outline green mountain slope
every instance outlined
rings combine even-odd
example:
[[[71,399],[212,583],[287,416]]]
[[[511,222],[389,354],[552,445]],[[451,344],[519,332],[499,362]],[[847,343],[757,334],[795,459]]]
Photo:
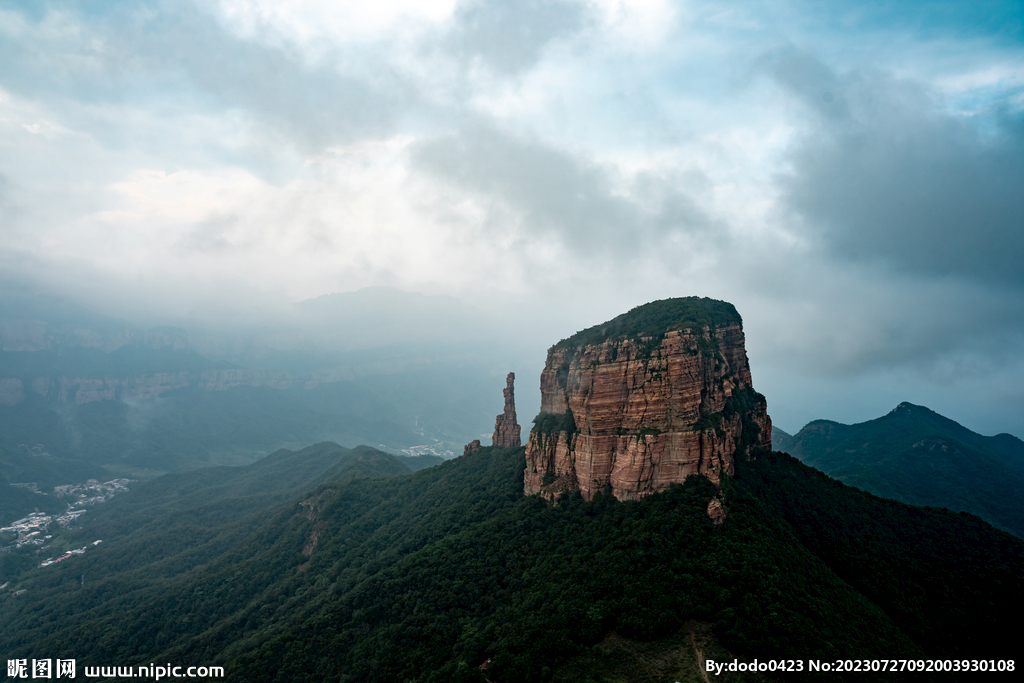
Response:
[[[187,512],[195,514],[211,505],[225,508],[230,519],[270,507],[276,503],[292,499],[325,481],[347,481],[354,478],[406,474],[413,471],[393,456],[365,446],[349,450],[329,441],[295,451],[282,449],[250,465],[239,467],[223,466],[170,474],[139,485],[105,506],[96,508],[92,517],[93,533],[109,529],[108,533],[116,533],[115,524],[138,525],[141,520],[156,520],[161,525],[167,525],[166,514]]]
[[[98,539],[121,549],[118,561],[102,570],[120,572],[144,568],[144,572],[163,577],[179,573],[216,557],[235,544],[243,541],[254,524],[277,505],[294,498],[325,481],[343,482],[358,478],[408,474],[412,469],[394,456],[364,446],[347,450],[333,443],[321,443],[296,452],[281,450],[249,466],[208,468],[182,473],[173,473],[142,484],[104,504],[92,507],[82,520],[84,526],[60,535],[42,556],[27,566],[32,567],[48,556],[59,556],[64,550],[80,547]],[[17,557],[30,550],[0,555],[0,581],[16,578],[26,567]],[[43,501],[57,499],[39,496]]]
[[[179,496],[174,485],[153,502],[164,507],[160,516],[146,518],[142,509],[121,520],[141,522],[88,553],[25,577],[17,587],[27,592],[0,602],[0,645],[14,658],[41,651],[78,653],[80,666],[113,662],[225,665],[230,681],[483,681],[477,666],[490,658],[488,678],[494,682],[602,680],[617,659],[600,654],[613,633],[671,662],[693,621],[712,624],[716,647],[746,658],[1010,657],[1014,635],[1003,626],[1020,608],[1024,542],[968,516],[881,500],[839,484],[782,454],[762,454],[723,485],[727,519],[716,528],[705,512],[717,489],[700,476],[640,501],[570,497],[555,505],[522,494],[523,449],[488,449],[407,476],[325,482],[299,497],[218,524],[214,511],[226,488],[209,504],[200,489]],[[197,544],[195,529],[174,517],[200,509],[206,536]],[[255,469],[234,484],[241,493],[265,480]],[[265,467],[287,471],[294,455],[283,454]],[[98,519],[80,532],[87,537],[112,521]],[[174,506],[183,497],[196,503],[184,511]],[[365,463],[387,456],[367,450]],[[163,533],[159,517],[176,521]]]
[[[803,462],[845,483],[878,495],[917,505],[941,506],[953,510],[970,512],[1003,529],[1024,537],[1024,500],[1019,493],[1024,487],[1024,442],[1008,434],[984,437],[926,408],[908,403],[902,403],[887,415],[864,423],[849,425],[823,420],[811,422],[790,439],[778,439],[778,432],[773,432],[773,446],[790,453]]]
[[[973,515],[936,508],[918,507],[874,496],[841,483],[781,452],[761,456],[755,461],[737,463],[737,480],[782,515],[802,545],[824,561],[837,575],[885,611],[904,632],[925,648],[930,657],[972,653],[973,657],[998,658],[1013,650],[1015,635],[999,626],[1024,604],[1024,540],[998,530]]]
[[[771,434],[773,450],[774,449],[781,452],[789,452],[792,450],[793,440],[793,436],[773,424]]]

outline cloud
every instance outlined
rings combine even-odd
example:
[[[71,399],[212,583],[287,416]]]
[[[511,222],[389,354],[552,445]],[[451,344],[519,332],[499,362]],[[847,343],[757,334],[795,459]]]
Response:
[[[1018,2],[934,9],[870,4],[673,2],[669,0],[433,1],[360,6],[323,0],[140,1],[129,3],[4,3],[0,17],[0,257],[5,267],[93,299],[105,309],[231,315],[269,297],[275,304],[378,284],[469,298],[483,307],[520,306],[508,317],[552,340],[651,299],[694,294],[732,300],[747,320],[752,359],[779,369],[777,386],[811,376],[840,388],[867,373],[916,373],[935,386],[954,375],[992,376],[1022,345],[1022,226],[1024,68]],[[966,399],[999,408],[974,388]]]
[[[493,71],[503,75],[515,74],[532,66],[540,59],[545,48],[553,41],[570,36],[584,28],[592,19],[588,6],[579,2],[566,1],[524,0],[520,2],[508,2],[504,0],[469,0],[460,4],[453,17],[453,24],[445,40],[448,50],[462,58],[471,61],[476,60]]]
[[[412,152],[412,164],[417,170],[451,184],[475,196],[487,209],[494,230],[507,230],[511,226],[529,240],[553,242],[571,251],[574,257],[593,258],[636,259],[674,239],[686,241],[697,236],[705,240],[709,249],[727,236],[725,229],[702,211],[686,191],[687,174],[666,175],[648,171],[625,176],[612,166],[603,166],[535,139],[511,135],[482,122],[464,127],[459,133],[432,137],[417,143]],[[697,186],[706,181],[691,171],[689,181]]]
[[[792,172],[782,177],[784,205],[834,258],[856,262],[873,262],[926,277],[950,277],[984,281],[998,287],[1024,287],[1020,258],[1024,248],[1024,115],[997,103],[984,112],[968,115],[950,113],[927,86],[879,72],[861,71],[839,76],[806,55],[790,54],[767,61],[778,82],[814,112],[813,127],[794,148],[790,157]]]
[[[275,0],[220,0],[214,3],[199,3],[210,8],[236,35],[265,40],[284,39],[309,51],[311,56],[333,44],[348,42],[371,42],[396,32],[424,30],[423,26],[442,22],[450,18],[457,0],[392,0],[380,3],[340,3],[333,0],[295,0],[285,3]]]
[[[0,46],[0,58],[5,64],[4,88],[22,97],[61,103],[69,96],[86,105],[80,113],[61,105],[65,118],[84,119],[113,145],[123,141],[124,128],[88,118],[99,103],[120,104],[126,101],[172,116],[176,110],[225,114],[225,110],[238,112],[279,135],[307,155],[329,146],[368,136],[385,136],[393,132],[397,117],[407,109],[414,90],[381,61],[360,59],[358,50],[336,50],[333,59],[314,62],[304,59],[300,45],[283,40],[265,41],[226,30],[217,17],[188,3],[151,3],[114,5],[99,12],[49,11],[37,17],[13,13],[0,27],[7,29]],[[59,123],[47,123],[46,130],[56,130]],[[183,131],[169,130],[172,137]]]
[[[5,224],[12,219],[15,209],[10,198],[11,192],[10,185],[10,181],[4,174],[0,173],[0,216],[3,220],[1,222]]]

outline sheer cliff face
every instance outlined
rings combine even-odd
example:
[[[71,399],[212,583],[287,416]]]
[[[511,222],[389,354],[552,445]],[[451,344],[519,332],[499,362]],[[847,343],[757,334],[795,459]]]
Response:
[[[610,339],[579,344],[563,343],[550,349],[541,380],[542,404],[536,425],[530,434],[526,452],[525,492],[554,496],[562,491],[579,489],[587,499],[608,484],[618,499],[635,499],[662,490],[696,472],[718,483],[722,472],[733,474],[734,459],[756,446],[770,447],[771,426],[764,397],[753,391],[739,320],[728,324],[667,331],[653,336]]]

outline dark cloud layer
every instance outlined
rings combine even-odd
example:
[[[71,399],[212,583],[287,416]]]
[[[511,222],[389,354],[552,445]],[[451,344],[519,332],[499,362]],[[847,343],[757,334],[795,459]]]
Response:
[[[776,79],[817,113],[818,124],[797,146],[792,154],[793,173],[782,180],[788,207],[835,257],[855,261],[874,261],[928,277],[964,277],[1019,289],[1024,283],[1024,118],[1004,113],[997,103],[971,116],[948,114],[923,86],[874,72],[837,76],[804,55],[792,55],[769,61]]]
[[[393,131],[395,122],[408,107],[412,91],[402,79],[372,63],[347,64],[344,54],[325,64],[306,64],[297,46],[285,44],[273,46],[231,35],[213,17],[190,3],[153,2],[104,4],[100,12],[29,14],[20,15],[30,29],[13,40],[0,41],[0,61],[6,65],[0,85],[22,96],[45,100],[75,98],[84,105],[134,103],[172,110],[222,112],[226,107],[242,110],[307,153],[360,137],[384,135]],[[125,131],[113,128],[105,133],[113,144]],[[58,31],[49,25],[64,22],[75,31]],[[102,123],[92,121],[93,131],[103,136]]]
[[[456,135],[441,136],[419,143],[413,151],[414,163],[422,170],[512,212],[525,232],[534,238],[556,240],[579,255],[624,258],[648,255],[668,238],[700,236],[709,248],[726,237],[725,231],[697,207],[686,191],[686,179],[645,174],[622,183],[607,169],[537,141],[516,137],[485,125],[475,125]]]

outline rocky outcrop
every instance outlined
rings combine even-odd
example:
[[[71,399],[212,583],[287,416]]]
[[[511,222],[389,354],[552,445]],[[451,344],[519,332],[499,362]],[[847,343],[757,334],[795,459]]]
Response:
[[[481,443],[479,439],[469,442],[464,448],[463,457],[464,457],[478,453],[481,449]]]
[[[505,404],[503,413],[496,417],[495,429],[492,439],[492,445],[496,447],[517,448],[521,446],[521,427],[518,423],[515,409],[514,392],[514,372],[509,372],[506,381],[507,386],[503,391]]]
[[[692,474],[701,474],[718,484],[722,473],[732,474],[737,453],[742,457],[756,447],[770,448],[771,424],[764,397],[753,390],[740,317],[729,303],[688,297],[645,304],[609,322],[584,331],[550,348],[541,379],[542,404],[526,449],[525,493],[556,497],[560,492],[579,489],[586,499],[607,486],[619,499],[636,499],[664,489]]]
[[[727,516],[727,512],[720,497],[716,497],[711,499],[706,509],[706,513],[716,527],[721,525]]]

